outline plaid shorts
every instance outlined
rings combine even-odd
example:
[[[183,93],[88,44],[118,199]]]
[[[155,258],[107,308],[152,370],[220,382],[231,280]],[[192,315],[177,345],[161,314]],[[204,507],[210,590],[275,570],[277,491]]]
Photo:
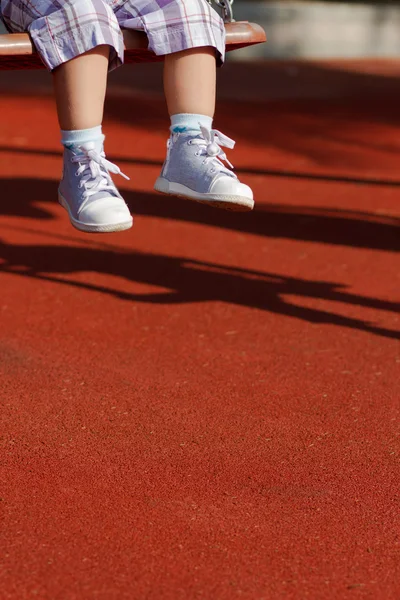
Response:
[[[0,0],[0,5],[3,18],[10,31],[15,32],[28,31],[45,65],[51,70],[69,60],[100,45],[108,44],[111,48],[110,57],[110,70],[123,63],[124,51],[123,37],[120,28],[125,28],[143,31],[148,35],[149,49],[159,56],[197,47],[211,46],[215,48],[222,62],[225,51],[225,31],[223,21],[214,9],[204,0]]]

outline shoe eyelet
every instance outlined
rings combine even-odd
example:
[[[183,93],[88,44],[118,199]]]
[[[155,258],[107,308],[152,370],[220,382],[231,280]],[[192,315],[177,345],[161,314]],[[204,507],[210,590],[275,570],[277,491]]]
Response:
[[[186,143],[189,145],[192,145],[192,140],[190,140]]]
[[[195,156],[198,157],[199,155],[198,151],[197,153],[196,151]]]

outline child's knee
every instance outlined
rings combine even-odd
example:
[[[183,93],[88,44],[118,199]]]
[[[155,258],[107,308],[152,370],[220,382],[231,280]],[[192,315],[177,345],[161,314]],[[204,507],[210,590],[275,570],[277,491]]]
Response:
[[[53,3],[53,10],[34,20],[29,26],[29,31],[37,49],[43,61],[50,70],[100,45],[107,45],[111,46],[110,61],[117,60],[123,61],[124,48],[122,34],[117,20],[112,10],[106,1],[102,2],[96,2],[95,7],[91,0],[69,0],[69,2],[62,3]]]
[[[172,0],[171,5],[175,7],[176,12],[180,15],[181,21],[184,25],[190,27],[191,30],[199,29],[206,27],[212,28],[217,31],[224,32],[224,23],[221,17],[206,0]]]
[[[225,28],[223,20],[219,14],[214,10],[206,0],[173,0],[177,7],[181,15],[181,21],[188,38],[187,43],[188,48],[195,48],[201,46],[207,46],[214,47],[221,61],[223,61],[225,50]]]
[[[214,10],[206,0],[173,0],[161,3],[156,0],[127,0],[134,7],[138,18],[132,20],[128,19],[123,23],[124,26],[135,28],[140,20],[140,25],[145,31],[148,37],[150,49],[158,55],[164,55],[185,50],[192,48],[208,46],[215,48],[220,58],[223,59],[225,50],[225,30],[223,21],[219,14]]]

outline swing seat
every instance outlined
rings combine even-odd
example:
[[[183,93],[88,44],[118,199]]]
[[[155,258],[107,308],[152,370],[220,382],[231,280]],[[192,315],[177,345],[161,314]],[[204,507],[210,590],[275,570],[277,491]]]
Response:
[[[0,70],[40,69],[45,68],[36,51],[28,34],[8,34],[0,34]],[[253,45],[262,43],[266,41],[266,35],[262,27],[254,23],[233,21],[225,24],[226,30],[226,48],[227,52]],[[163,60],[163,56],[157,56],[147,48],[148,42],[146,34],[138,31],[124,30],[125,54],[125,63],[159,62]]]

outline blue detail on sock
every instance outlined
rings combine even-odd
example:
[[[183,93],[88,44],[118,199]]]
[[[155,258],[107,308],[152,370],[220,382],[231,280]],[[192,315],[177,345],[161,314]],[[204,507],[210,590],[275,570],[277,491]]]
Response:
[[[189,131],[189,129],[190,128],[186,127],[175,126],[172,130],[173,133],[183,133],[187,131]]]
[[[171,117],[171,133],[199,133],[201,127],[205,127],[207,129],[212,129],[212,118],[204,115],[184,113],[173,115]]]
[[[103,142],[104,138],[101,125],[92,128],[80,130],[61,130],[61,134],[62,136],[61,141],[63,145],[68,147],[71,145],[76,147],[85,143],[92,142]]]

